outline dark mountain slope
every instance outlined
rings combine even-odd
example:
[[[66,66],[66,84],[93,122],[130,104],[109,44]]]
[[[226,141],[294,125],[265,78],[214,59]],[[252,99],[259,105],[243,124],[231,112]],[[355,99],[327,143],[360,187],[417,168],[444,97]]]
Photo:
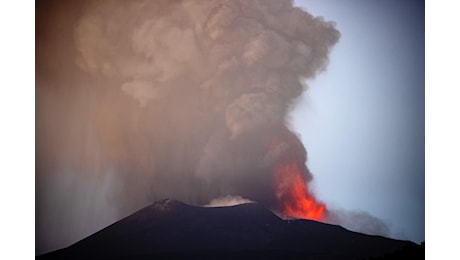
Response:
[[[394,259],[410,257],[421,259],[424,255],[422,247],[411,242],[397,240],[376,236],[371,236],[349,231],[341,227],[308,220],[283,220],[259,204],[254,203],[228,207],[208,208],[190,206],[174,200],[162,200],[154,203],[67,248],[40,256],[39,259],[159,259],[163,258],[224,259],[362,259],[377,258]]]

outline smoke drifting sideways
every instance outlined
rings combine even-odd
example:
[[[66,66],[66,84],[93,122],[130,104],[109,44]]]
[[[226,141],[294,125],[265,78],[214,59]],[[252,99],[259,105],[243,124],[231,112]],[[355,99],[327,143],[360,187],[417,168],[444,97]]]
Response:
[[[295,144],[281,143],[274,151],[269,148],[280,128],[287,129],[287,116],[296,99],[307,88],[303,80],[313,78],[327,67],[329,52],[341,36],[334,24],[294,6],[290,0],[214,1],[172,1],[168,0],[146,1],[115,1],[38,1],[36,7],[36,136],[37,253],[65,246],[158,199],[172,198],[196,205],[204,205],[218,197],[237,196],[275,208],[277,200],[274,190],[273,163],[289,145],[299,147],[304,179],[308,182],[313,178],[305,164],[307,152],[297,137]]]

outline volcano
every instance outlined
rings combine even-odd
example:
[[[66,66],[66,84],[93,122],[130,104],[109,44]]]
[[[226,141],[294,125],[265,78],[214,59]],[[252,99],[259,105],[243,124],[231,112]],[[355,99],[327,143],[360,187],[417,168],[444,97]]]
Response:
[[[165,199],[156,202],[80,241],[66,248],[39,256],[38,259],[184,259],[371,259],[424,259],[424,246],[407,241],[398,240],[377,236],[367,235],[350,231],[338,226],[305,219],[292,219],[284,220],[256,202],[227,207],[200,207],[188,205],[175,200]]]

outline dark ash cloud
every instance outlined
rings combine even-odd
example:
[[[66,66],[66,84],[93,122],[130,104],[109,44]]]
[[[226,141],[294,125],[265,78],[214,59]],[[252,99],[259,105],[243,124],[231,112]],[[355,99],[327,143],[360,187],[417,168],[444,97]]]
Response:
[[[36,110],[37,230],[38,252],[64,246],[88,233],[157,199],[169,197],[200,206],[219,196],[236,195],[273,207],[275,199],[270,164],[279,154],[267,150],[285,120],[293,102],[307,88],[301,80],[311,78],[326,68],[330,50],[341,37],[334,24],[293,6],[292,1],[269,0],[253,1],[159,1],[87,1],[76,3],[41,1],[37,2],[36,57]],[[60,212],[85,212],[86,216],[72,217]],[[82,228],[81,219],[91,224]]]

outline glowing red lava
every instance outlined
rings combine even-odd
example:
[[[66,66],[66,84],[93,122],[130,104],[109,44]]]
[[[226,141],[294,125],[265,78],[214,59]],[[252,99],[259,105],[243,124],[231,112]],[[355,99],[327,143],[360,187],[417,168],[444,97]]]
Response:
[[[282,215],[298,218],[310,219],[319,221],[323,219],[326,207],[325,204],[318,203],[312,194],[309,193],[307,185],[299,166],[295,163],[287,164],[276,166],[274,177],[275,181],[275,190],[278,203],[278,209]]]
[[[320,221],[324,219],[326,210],[326,205],[318,202],[312,193],[308,190],[308,182],[311,176],[306,165],[306,152],[301,142],[296,135],[285,127],[282,127],[278,137],[274,138],[269,147],[270,151],[277,151],[279,154],[274,166],[274,190],[277,201],[277,210],[280,215],[289,217],[310,219]]]

